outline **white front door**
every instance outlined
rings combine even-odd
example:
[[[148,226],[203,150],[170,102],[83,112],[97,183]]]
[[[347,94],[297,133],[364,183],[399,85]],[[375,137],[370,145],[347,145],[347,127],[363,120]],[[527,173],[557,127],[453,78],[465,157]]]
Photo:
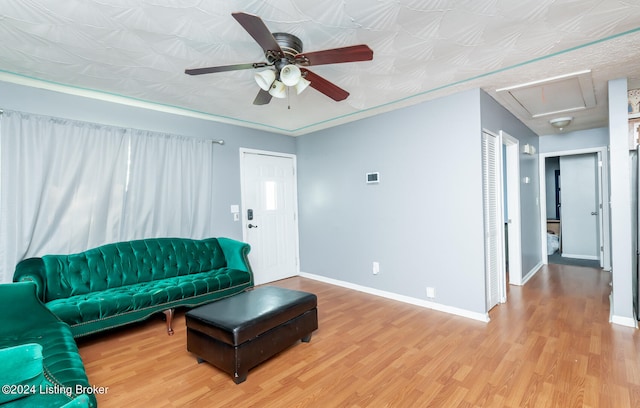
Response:
[[[295,156],[284,154],[241,149],[242,219],[244,227],[243,238],[251,247],[249,258],[254,274],[255,285],[262,284],[298,275],[298,250],[296,184],[295,168],[296,168]]]
[[[560,174],[561,178],[560,195],[560,209],[562,244],[562,255],[566,257],[596,260],[600,258],[599,227],[598,166],[597,156],[595,153],[560,157]]]

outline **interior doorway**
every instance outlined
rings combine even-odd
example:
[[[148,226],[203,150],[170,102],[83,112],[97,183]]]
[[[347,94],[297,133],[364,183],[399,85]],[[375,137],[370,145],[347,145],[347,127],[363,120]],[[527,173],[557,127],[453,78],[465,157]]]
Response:
[[[519,171],[519,141],[501,130],[498,135],[484,130],[482,137],[483,199],[485,242],[486,303],[487,312],[499,303],[507,302],[507,258],[509,265],[508,283],[519,284],[522,278],[521,259],[521,235]]]
[[[606,147],[599,148],[540,154],[540,204],[542,224],[541,233],[544,263],[552,263],[599,268],[610,270],[609,208],[604,203],[608,202],[608,184]]]
[[[500,134],[503,147],[503,153],[504,157],[503,164],[504,206],[506,239],[505,242],[505,253],[506,259],[505,266],[509,284],[522,285],[522,260],[521,237],[521,214],[520,191],[519,140],[505,132],[501,131]]]

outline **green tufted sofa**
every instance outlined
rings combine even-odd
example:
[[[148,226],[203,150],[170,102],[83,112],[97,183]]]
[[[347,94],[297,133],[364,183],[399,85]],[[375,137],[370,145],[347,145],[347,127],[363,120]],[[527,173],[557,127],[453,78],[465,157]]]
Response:
[[[253,285],[253,274],[247,258],[250,248],[248,244],[228,238],[211,238],[200,240],[181,238],[153,238],[108,244],[79,253],[67,255],[47,255],[36,258],[28,258],[18,263],[14,276],[14,282],[32,281],[36,284],[38,297],[53,313],[70,326],[75,338],[144,319],[154,313],[164,312],[167,317],[167,332],[172,335],[172,319],[174,309],[179,306],[192,307],[241,292]]]
[[[87,378],[83,363],[69,326],[61,321],[43,305],[36,295],[36,286],[32,283],[16,283],[0,284],[0,309],[2,313],[0,320],[0,383],[3,387],[0,396],[0,406],[16,408],[21,407],[97,407],[97,401]]]

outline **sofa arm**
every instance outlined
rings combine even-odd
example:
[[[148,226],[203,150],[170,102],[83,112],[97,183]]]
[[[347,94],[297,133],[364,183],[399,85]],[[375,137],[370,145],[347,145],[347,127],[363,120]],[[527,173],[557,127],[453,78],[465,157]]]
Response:
[[[248,254],[250,251],[250,245],[246,243],[228,238],[221,237],[218,238],[218,242],[223,251],[227,263],[227,267],[239,270],[247,271],[253,275],[253,273],[248,258]]]
[[[3,361],[2,383],[3,387],[14,386],[29,390],[37,389],[44,380],[42,346],[35,343],[28,343],[0,349],[0,361]],[[2,392],[0,395],[0,404],[4,403],[27,396],[30,393],[16,392]]]
[[[38,257],[36,258],[30,258],[22,260],[16,265],[16,269],[14,273],[13,280],[15,282],[33,282],[36,286],[36,294],[39,299],[44,302],[46,290],[45,284],[46,280],[44,279],[45,271],[43,259]]]
[[[42,301],[36,296],[36,285],[32,282],[0,283],[0,310],[2,310],[2,325],[0,325],[0,338],[7,336],[13,336],[17,333],[25,332],[31,328],[41,326],[45,323],[61,321],[60,319],[44,305]]]

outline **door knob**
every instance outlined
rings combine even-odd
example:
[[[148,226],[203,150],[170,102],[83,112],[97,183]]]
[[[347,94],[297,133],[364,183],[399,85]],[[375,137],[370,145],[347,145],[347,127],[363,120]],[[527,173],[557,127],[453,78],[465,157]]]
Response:
[[[591,215],[598,215],[598,212],[591,212]]]
[[[257,225],[249,224],[248,223],[248,228],[258,228],[258,227]]]

